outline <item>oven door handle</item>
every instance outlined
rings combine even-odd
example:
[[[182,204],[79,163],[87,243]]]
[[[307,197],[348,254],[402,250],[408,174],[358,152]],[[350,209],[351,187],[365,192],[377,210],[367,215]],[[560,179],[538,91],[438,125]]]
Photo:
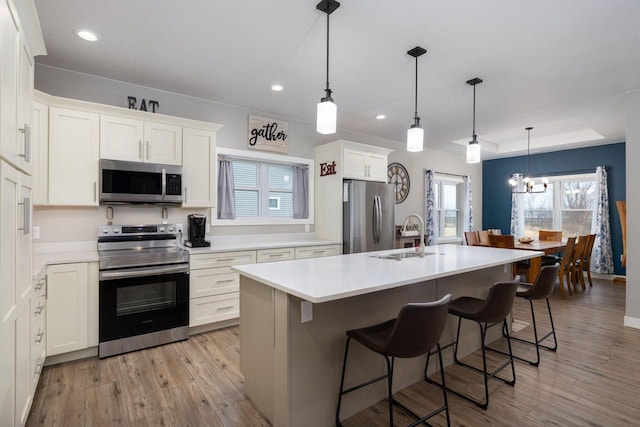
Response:
[[[189,267],[185,265],[178,266],[159,267],[147,268],[141,268],[129,269],[125,271],[102,271],[99,275],[99,280],[112,280],[124,278],[148,276],[177,273],[188,273]]]

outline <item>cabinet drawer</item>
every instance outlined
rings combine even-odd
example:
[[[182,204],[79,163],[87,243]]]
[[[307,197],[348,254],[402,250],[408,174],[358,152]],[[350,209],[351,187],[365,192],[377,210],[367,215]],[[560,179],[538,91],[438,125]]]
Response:
[[[31,317],[32,331],[39,323],[43,323],[46,316],[46,299],[43,295],[38,297],[33,297],[31,300]]]
[[[296,248],[295,253],[295,258],[298,259],[339,255],[342,253],[342,249],[340,245],[324,245],[322,246],[318,246],[300,247]]]
[[[190,326],[192,327],[240,317],[239,316],[239,292],[234,293],[197,298],[190,300]]]
[[[190,298],[196,298],[239,291],[239,273],[231,272],[227,266],[223,268],[217,268],[194,270],[190,272]]]
[[[257,250],[257,263],[273,262],[275,261],[292,260],[295,256],[295,252],[294,248],[280,248],[276,249],[271,249]]]
[[[256,251],[243,251],[241,252],[236,252],[216,253],[192,255],[190,257],[190,266],[191,270],[220,267],[226,267],[235,265],[252,264],[256,262]]]

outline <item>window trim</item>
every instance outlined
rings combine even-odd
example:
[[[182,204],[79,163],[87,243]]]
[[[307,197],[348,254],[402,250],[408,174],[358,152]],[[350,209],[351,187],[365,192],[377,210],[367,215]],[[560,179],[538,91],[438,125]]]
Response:
[[[303,165],[308,167],[308,207],[309,217],[304,219],[284,218],[271,218],[261,217],[251,218],[217,219],[217,206],[211,209],[211,226],[268,225],[301,225],[314,224],[315,202],[314,187],[315,163],[313,159],[302,158],[276,154],[265,152],[257,152],[245,150],[217,147],[215,154],[215,160],[216,170],[214,176],[214,186],[216,194],[215,201],[217,205],[217,174],[218,156],[224,156],[262,163],[277,163],[289,165]]]
[[[464,200],[464,179],[461,177],[434,173],[434,184],[456,184],[456,203],[457,209],[454,210],[458,213],[457,218],[457,225],[456,227],[459,235],[453,236],[441,236],[440,231],[441,213],[447,211],[447,209],[437,208],[435,209],[436,219],[438,225],[437,236],[437,244],[454,243],[458,243],[462,242],[463,234],[463,224],[464,218],[462,205]],[[440,194],[437,196],[440,203],[442,202],[442,186],[440,186]]]

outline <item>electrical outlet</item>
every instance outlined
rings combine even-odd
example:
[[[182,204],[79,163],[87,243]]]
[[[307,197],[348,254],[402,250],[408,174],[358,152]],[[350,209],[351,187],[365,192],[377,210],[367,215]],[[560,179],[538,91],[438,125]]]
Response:
[[[182,232],[183,230],[183,224],[176,224],[176,229],[178,232]]]
[[[35,240],[40,238],[40,226],[33,226],[32,229],[32,239]]]
[[[301,301],[301,323],[309,322],[313,320],[313,311],[312,307],[313,307],[312,303],[308,301]]]

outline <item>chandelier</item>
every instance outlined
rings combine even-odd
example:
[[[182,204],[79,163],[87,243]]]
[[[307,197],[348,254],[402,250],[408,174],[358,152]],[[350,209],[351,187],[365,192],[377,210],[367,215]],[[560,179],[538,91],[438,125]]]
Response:
[[[543,178],[542,182],[543,186],[542,190],[534,191],[535,181],[530,176],[529,162],[530,160],[530,131],[534,128],[528,127],[524,129],[527,130],[527,175],[525,176],[521,173],[514,173],[508,181],[511,187],[511,192],[514,194],[529,194],[542,193],[546,192],[548,185],[548,178]]]

